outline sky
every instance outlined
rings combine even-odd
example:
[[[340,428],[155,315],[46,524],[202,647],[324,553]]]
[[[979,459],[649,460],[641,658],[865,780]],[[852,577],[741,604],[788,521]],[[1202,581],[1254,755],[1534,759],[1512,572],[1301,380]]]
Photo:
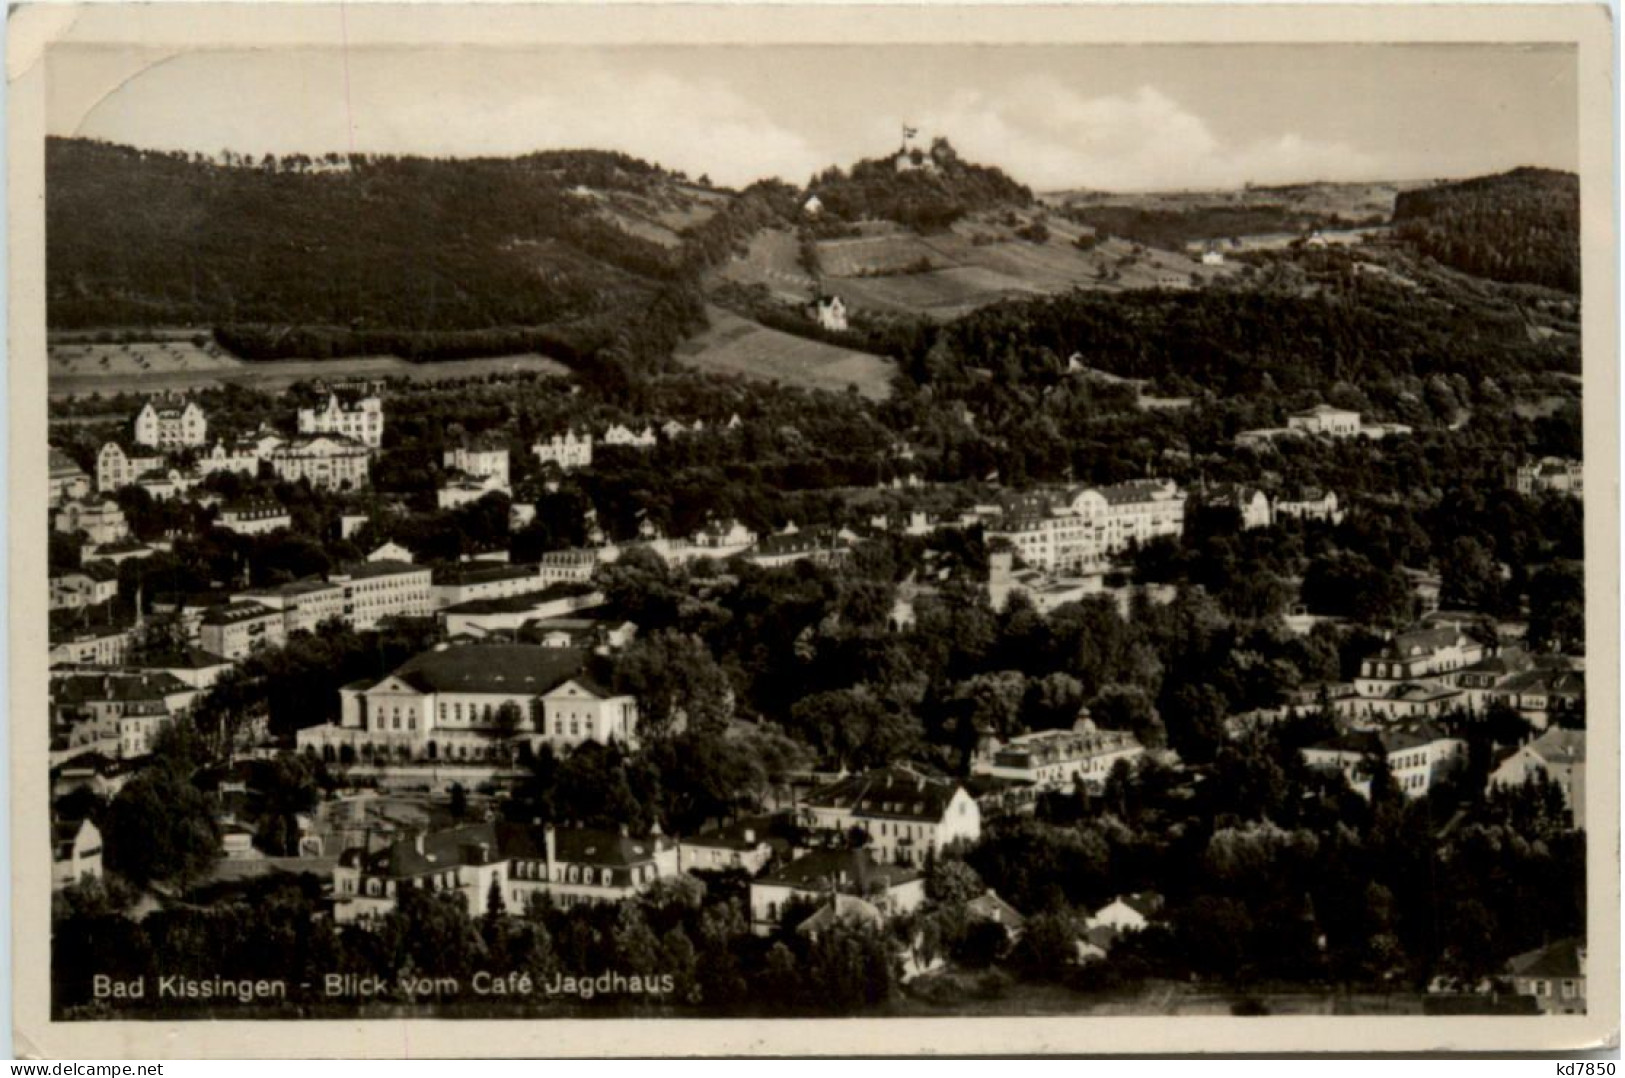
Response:
[[[369,152],[438,156],[509,155],[558,148],[615,149],[732,187],[773,175],[800,185],[816,171],[895,150],[903,123],[949,138],[970,161],[997,165],[1035,189],[1159,190],[1299,182],[1455,178],[1531,165],[1578,169],[1577,64],[1567,46],[1404,45],[810,46],[763,45],[420,50],[311,48],[165,53],[127,48],[54,49],[47,70],[48,130],[150,148],[210,153]]]

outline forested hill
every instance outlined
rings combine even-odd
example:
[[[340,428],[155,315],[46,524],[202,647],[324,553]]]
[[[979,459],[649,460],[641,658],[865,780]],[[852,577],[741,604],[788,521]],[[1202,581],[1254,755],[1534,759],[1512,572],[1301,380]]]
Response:
[[[1439,262],[1468,273],[1500,281],[1532,283],[1578,293],[1580,282],[1578,177],[1571,173],[1524,167],[1507,173],[1399,193],[1393,215],[1399,236]]]
[[[1026,206],[1033,202],[1032,192],[995,167],[980,166],[962,160],[947,139],[935,139],[929,151],[915,151],[908,163],[915,167],[899,170],[897,156],[862,160],[846,172],[834,167],[814,177],[808,192],[818,197],[827,215],[851,222],[867,218],[890,220],[922,230],[944,228],[966,214],[1007,205]]]
[[[598,209],[613,198],[654,200],[671,207],[690,196],[699,221],[724,197],[700,205],[699,193],[666,172],[625,155],[571,151],[507,159],[439,160],[391,157],[217,161],[80,140],[50,139],[47,146],[48,314],[52,328],[193,324],[213,327],[247,355],[324,354],[372,350],[408,355],[478,352],[501,343],[493,333],[554,333],[562,348],[590,350],[624,327],[627,316],[657,307],[685,285],[681,249],[632,234]]]

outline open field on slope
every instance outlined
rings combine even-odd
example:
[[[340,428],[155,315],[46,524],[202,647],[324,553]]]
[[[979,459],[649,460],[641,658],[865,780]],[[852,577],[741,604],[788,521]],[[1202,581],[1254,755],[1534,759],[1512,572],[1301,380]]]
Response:
[[[462,379],[500,373],[532,372],[556,375],[568,374],[567,368],[552,358],[530,354],[434,362],[411,362],[388,355],[319,360],[289,360],[248,363],[221,353],[210,366],[195,359],[160,364],[152,358],[152,351],[136,353],[144,344],[131,344],[132,351],[103,368],[95,355],[87,366],[82,355],[58,364],[53,346],[48,378],[48,395],[53,398],[89,397],[96,394],[181,392],[214,385],[233,384],[269,391],[283,390],[294,383],[316,379],[399,378],[420,382]],[[148,367],[141,367],[133,357],[138,354],[148,358]]]
[[[793,232],[781,229],[763,230],[753,237],[746,253],[733,258],[717,271],[722,280],[746,286],[763,285],[778,299],[785,302],[800,303],[809,301],[815,293],[816,283],[805,271],[799,262],[799,241]]]
[[[1007,225],[975,217],[956,225],[952,232],[920,236],[900,229],[889,234],[819,242],[819,256],[828,290],[839,293],[853,308],[887,312],[924,314],[947,320],[1008,297],[1064,292],[1076,288],[1105,291],[1154,288],[1186,288],[1239,272],[1235,265],[1208,267],[1183,254],[1136,246],[1126,241],[1111,239],[1086,252],[1073,245],[1088,230],[1064,221],[1050,220],[1048,241],[1040,244],[1014,237]],[[932,269],[917,273],[899,272],[900,268],[928,263]]]
[[[720,308],[709,307],[710,329],[680,346],[676,360],[692,368],[715,373],[733,374],[805,388],[844,392],[853,384],[866,399],[881,400],[889,397],[894,366],[887,359],[772,330]]]

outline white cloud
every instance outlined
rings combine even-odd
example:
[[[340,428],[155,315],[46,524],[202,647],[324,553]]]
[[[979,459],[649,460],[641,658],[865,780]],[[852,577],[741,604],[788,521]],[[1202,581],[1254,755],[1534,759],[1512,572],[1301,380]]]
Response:
[[[980,91],[962,91],[922,119],[929,132],[947,134],[964,155],[975,161],[999,163],[1037,189],[1080,187],[1127,190],[1153,188],[1237,186],[1245,182],[1273,183],[1366,176],[1376,170],[1377,160],[1347,144],[1317,141],[1295,134],[1226,147],[1202,117],[1149,85],[1125,95],[1085,97],[1051,76],[1025,79],[995,98]]]

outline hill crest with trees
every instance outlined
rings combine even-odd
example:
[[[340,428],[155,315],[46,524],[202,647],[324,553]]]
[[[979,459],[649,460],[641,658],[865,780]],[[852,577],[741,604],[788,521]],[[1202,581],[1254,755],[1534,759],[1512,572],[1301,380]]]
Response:
[[[1579,179],[1574,173],[1527,167],[1505,173],[1399,193],[1393,215],[1398,235],[1422,253],[1463,272],[1500,281],[1530,283],[1577,293],[1580,286],[1579,216]]]

